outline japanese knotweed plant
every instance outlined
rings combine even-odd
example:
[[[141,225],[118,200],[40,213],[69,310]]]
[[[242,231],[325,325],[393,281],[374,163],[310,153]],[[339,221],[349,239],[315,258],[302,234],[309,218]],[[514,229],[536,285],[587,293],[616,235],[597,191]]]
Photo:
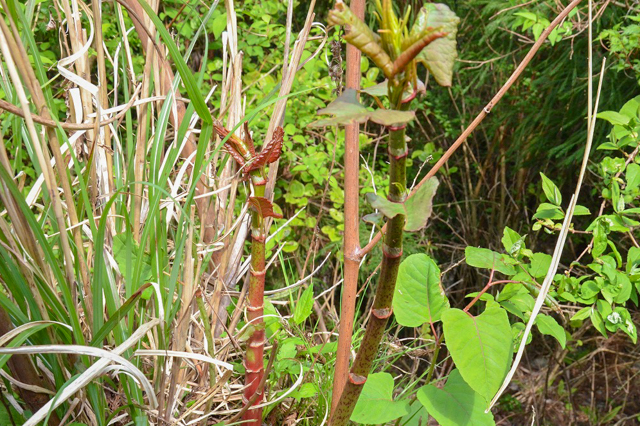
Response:
[[[272,140],[264,144],[260,152],[256,153],[248,127],[245,122],[243,140],[231,133],[225,145],[226,151],[235,159],[243,174],[251,179],[252,194],[248,199],[251,210],[251,263],[248,295],[247,318],[250,325],[244,364],[245,370],[245,380],[244,403],[253,406],[259,405],[263,402],[264,372],[264,359],[265,330],[263,317],[265,277],[266,272],[265,257],[266,226],[265,219],[269,217],[279,218],[283,217],[274,211],[272,203],[265,196],[265,188],[267,183],[266,166],[280,158],[284,132],[280,126],[275,131]],[[260,426],[262,418],[262,408],[249,408],[242,417],[246,425]],[[229,131],[216,121],[213,126],[220,137],[228,137]]]
[[[456,55],[456,35],[459,19],[447,6],[440,4],[426,4],[417,14],[413,25],[409,26],[410,9],[406,10],[401,19],[396,15],[391,0],[376,3],[379,30],[377,34],[352,13],[341,0],[329,14],[329,24],[343,26],[345,30],[344,39],[370,58],[386,77],[386,83],[366,92],[375,96],[388,96],[388,108],[371,111],[359,104],[354,90],[346,90],[343,95],[319,113],[334,114],[333,118],[318,121],[315,125],[342,124],[370,120],[388,127],[389,185],[386,199],[373,193],[367,196],[369,203],[386,217],[382,265],[375,297],[366,331],[344,389],[331,419],[331,424],[335,426],[344,425],[349,421],[369,374],[387,323],[393,311],[392,304],[402,252],[403,231],[416,231],[424,227],[431,212],[431,204],[438,182],[434,177],[409,199],[406,184],[406,159],[409,152],[405,132],[406,124],[414,118],[415,114],[409,110],[411,102],[424,87],[417,77],[417,63],[421,62],[425,64],[439,84],[450,85],[452,68]]]

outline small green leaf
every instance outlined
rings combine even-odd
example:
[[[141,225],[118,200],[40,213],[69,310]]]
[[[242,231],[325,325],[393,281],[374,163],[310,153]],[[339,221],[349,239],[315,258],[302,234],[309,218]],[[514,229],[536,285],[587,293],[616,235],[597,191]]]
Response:
[[[410,122],[415,116],[414,111],[404,111],[381,109],[371,111],[363,106],[357,99],[357,92],[353,89],[346,89],[337,99],[332,102],[325,108],[318,110],[318,114],[332,114],[333,118],[319,120],[310,124],[309,127],[318,127],[338,125],[343,125],[355,123],[363,123],[370,119],[375,122],[387,126]]]
[[[566,333],[563,327],[558,324],[556,320],[552,317],[548,315],[543,314],[539,314],[536,318],[536,322],[535,323],[540,333],[554,337],[560,344],[563,349],[565,348],[566,344]]]
[[[305,383],[300,386],[300,388],[291,393],[290,396],[294,398],[298,402],[304,398],[311,398],[318,394],[318,385],[314,383]]]
[[[304,185],[300,182],[296,180],[290,182],[288,191],[290,195],[296,198],[300,198],[304,196],[304,189],[305,191]]]
[[[397,322],[403,326],[418,327],[426,323],[434,323],[440,320],[443,311],[450,307],[440,281],[440,271],[435,261],[425,254],[415,254],[406,258],[400,265],[398,275],[396,288],[394,292],[393,309]]]
[[[440,389],[431,384],[418,389],[417,398],[424,406],[429,414],[442,426],[494,426],[495,424],[492,413],[485,413],[487,402],[464,381],[458,369],[454,369],[450,374],[444,387]]]
[[[499,388],[511,364],[512,352],[512,346],[511,329],[506,311],[498,307],[492,307],[487,309],[480,315],[475,317],[459,309],[449,309],[442,314],[443,329],[447,347],[460,373],[469,386],[488,401],[492,399]],[[433,415],[432,410],[428,407],[429,412]]]
[[[614,125],[626,125],[630,122],[630,118],[617,112],[613,111],[605,111],[598,113],[596,117],[604,120]]]
[[[413,232],[422,229],[426,224],[432,212],[432,201],[437,189],[439,183],[436,177],[432,177],[421,186],[420,186],[414,195],[406,200],[405,205],[407,219],[404,229],[409,232]]]
[[[501,254],[485,248],[469,247],[465,248],[465,259],[467,264],[474,267],[488,269],[494,269],[506,275],[515,275],[516,271],[512,265],[505,263],[505,262]]]
[[[571,317],[570,321],[575,321],[587,319],[590,315],[591,313],[592,307],[588,306],[579,310],[578,312]]]
[[[300,324],[306,320],[310,315],[312,311],[314,301],[313,296],[313,284],[310,284],[305,290],[302,294],[295,307],[293,318],[294,324]]]
[[[591,214],[590,210],[586,207],[581,205],[576,205],[574,209],[574,216],[582,216],[589,215]]]
[[[390,219],[398,215],[404,215],[405,213],[404,205],[400,203],[395,203],[390,201],[385,198],[378,195],[372,192],[366,194],[366,198],[370,205],[381,212]]]
[[[509,227],[505,227],[503,231],[503,236],[501,240],[506,251],[511,254],[518,252],[523,245],[524,237],[522,237],[515,231]]]
[[[599,331],[604,337],[608,337],[603,319],[599,312],[595,309],[590,310],[590,316],[593,326],[594,324],[595,329]]]
[[[361,424],[384,424],[407,414],[409,409],[409,404],[406,400],[398,401],[393,401],[393,390],[394,386],[393,377],[388,373],[375,373],[369,375],[351,417],[351,421]]]
[[[559,220],[564,218],[564,213],[561,208],[552,204],[548,203],[541,203],[533,217],[533,219],[546,219]]]
[[[360,92],[365,93],[372,96],[382,97],[388,95],[388,80],[385,79],[383,82],[377,84],[360,90]]]
[[[130,234],[128,241],[126,232],[114,235],[112,248],[114,258],[123,277],[128,281],[132,280],[135,275],[134,269],[138,263],[139,254],[141,250]],[[147,253],[142,253],[141,269],[138,282],[133,283],[132,287],[135,292],[142,284],[152,280],[152,268],[150,255]]]
[[[548,201],[557,206],[560,206],[562,202],[562,197],[560,192],[557,186],[547,177],[542,173],[540,173],[543,182],[542,183],[543,190]]]

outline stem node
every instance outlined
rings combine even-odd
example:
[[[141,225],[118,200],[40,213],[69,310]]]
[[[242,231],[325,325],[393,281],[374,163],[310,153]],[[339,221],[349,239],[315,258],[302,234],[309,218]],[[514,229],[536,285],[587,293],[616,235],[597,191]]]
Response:
[[[349,373],[349,381],[353,384],[359,386],[360,386],[364,385],[367,380],[367,377],[354,374],[355,373]]]

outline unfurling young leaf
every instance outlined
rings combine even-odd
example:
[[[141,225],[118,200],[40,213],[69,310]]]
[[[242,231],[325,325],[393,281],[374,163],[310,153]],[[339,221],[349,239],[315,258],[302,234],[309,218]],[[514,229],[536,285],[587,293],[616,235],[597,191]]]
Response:
[[[268,164],[272,163],[278,160],[281,153],[284,133],[282,127],[277,127],[274,132],[272,140],[266,143],[262,148],[261,152],[257,154],[253,160],[244,169],[245,173],[261,168]]]
[[[278,218],[282,218],[283,216],[273,210],[273,205],[267,198],[261,197],[250,197],[249,200],[250,207],[258,212],[259,215],[263,218],[269,217]]]
[[[337,0],[334,9],[329,12],[328,20],[331,25],[341,25],[345,30],[344,39],[369,57],[383,72],[388,77],[392,76],[393,67],[393,63],[390,57],[383,49],[380,43],[380,37],[371,30],[368,26],[352,13],[351,9],[341,0]]]

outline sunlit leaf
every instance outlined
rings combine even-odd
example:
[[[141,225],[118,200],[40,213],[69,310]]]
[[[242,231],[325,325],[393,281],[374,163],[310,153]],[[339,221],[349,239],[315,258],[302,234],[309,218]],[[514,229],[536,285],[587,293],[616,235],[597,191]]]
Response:
[[[597,114],[597,118],[605,120],[614,125],[626,125],[630,122],[630,118],[624,115],[614,111],[604,111]]]
[[[444,387],[440,389],[431,384],[420,388],[417,393],[417,398],[424,406],[432,417],[442,426],[495,426],[492,413],[485,413],[486,401],[471,388],[465,381],[458,370],[454,369],[450,374]],[[423,421],[423,425],[428,424]]]
[[[402,401],[393,401],[393,389],[394,385],[393,378],[389,373],[374,373],[368,377],[351,417],[351,421],[362,424],[383,424],[405,415],[408,413],[409,404],[406,400]]]
[[[298,301],[295,307],[293,318],[294,324],[300,324],[306,320],[310,315],[312,311],[314,299],[313,298],[313,283],[307,287]]]
[[[510,324],[505,310],[498,307],[492,307],[486,309],[483,313],[475,317],[459,309],[448,309],[442,315],[443,329],[447,347],[460,373],[469,386],[488,401],[492,399],[499,388],[511,364],[512,352],[512,340]]]

